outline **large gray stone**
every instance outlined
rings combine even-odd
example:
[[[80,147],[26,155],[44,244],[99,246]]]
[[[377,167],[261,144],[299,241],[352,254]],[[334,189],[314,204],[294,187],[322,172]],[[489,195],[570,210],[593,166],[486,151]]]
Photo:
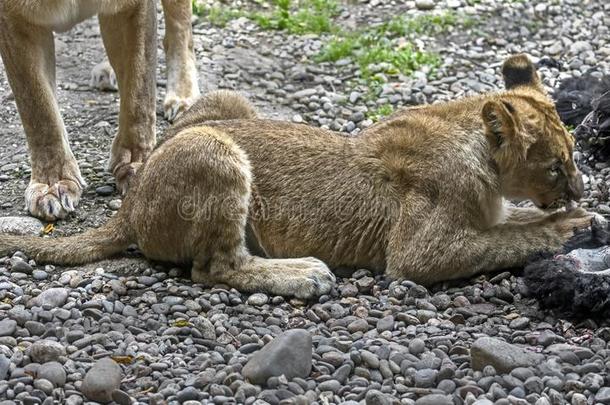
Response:
[[[62,365],[58,362],[52,361],[54,362],[43,363],[38,369],[37,373],[37,377],[43,379],[50,381],[55,387],[59,387],[63,386],[66,382],[66,372]]]
[[[476,370],[481,370],[488,365],[492,365],[498,372],[507,373],[518,367],[529,367],[534,366],[541,362],[544,358],[542,354],[526,351],[525,349],[498,339],[489,337],[481,337],[474,342],[470,350],[471,360],[471,366]]]
[[[312,338],[308,331],[301,329],[293,329],[285,332],[274,339],[257,352],[253,354],[244,367],[242,372],[244,376],[253,383],[261,385],[265,383],[269,377],[285,375],[289,379],[296,377],[306,378],[310,374],[312,366]]]
[[[10,361],[5,355],[1,354],[0,355],[0,381],[1,381],[5,380],[8,374],[10,367],[11,362]]]
[[[601,403],[605,405],[606,405],[610,404],[610,387],[604,387],[599,389],[595,396],[595,400],[597,403]]]
[[[30,217],[16,217],[0,217],[0,233],[7,233],[23,235],[38,235],[42,230],[44,226],[42,222],[36,218]]]
[[[43,364],[48,362],[57,361],[61,356],[65,356],[66,352],[64,346],[56,341],[48,340],[39,340],[32,344],[29,349],[29,356],[34,362]]]
[[[369,390],[366,394],[365,401],[365,405],[397,405],[401,402],[395,397],[391,395],[383,393],[377,390]]]
[[[67,299],[68,295],[68,290],[65,288],[51,288],[42,292],[37,296],[33,298],[28,302],[28,306],[41,306],[60,307],[64,305]]]
[[[112,401],[112,394],[114,390],[120,389],[121,377],[121,368],[116,362],[109,358],[102,358],[96,362],[86,375],[81,386],[81,392],[90,400],[102,403],[107,403]]]
[[[16,330],[17,323],[15,320],[11,319],[4,319],[0,321],[0,336],[12,336]]]
[[[434,8],[435,6],[435,1],[433,0],[416,0],[415,3],[416,7],[421,10],[430,10]]]
[[[418,399],[415,403],[415,405],[454,405],[453,400],[448,396],[440,394],[430,394],[422,397]]]

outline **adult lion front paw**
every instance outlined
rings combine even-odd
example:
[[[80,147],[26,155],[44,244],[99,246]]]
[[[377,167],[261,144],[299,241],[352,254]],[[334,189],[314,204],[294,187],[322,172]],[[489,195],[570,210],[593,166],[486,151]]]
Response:
[[[164,100],[164,116],[166,120],[173,122],[193,104],[200,97],[200,91],[198,86],[196,69],[192,56],[187,56],[177,64],[175,59],[169,63],[168,70],[168,74],[167,91]]]
[[[181,97],[174,94],[170,95],[168,94],[164,101],[164,118],[170,122],[174,122],[178,118],[196,101],[196,97]]]
[[[136,174],[142,166],[150,154],[152,148],[140,148],[136,147],[130,148],[117,146],[116,143],[113,147],[111,158],[109,165],[109,171],[111,171],[115,178],[117,186],[117,189],[122,195],[126,194]]]
[[[79,181],[68,179],[62,179],[50,184],[39,182],[32,180],[26,190],[25,195],[25,199],[26,209],[34,216],[42,219],[46,221],[53,221],[67,217],[70,213],[74,211],[79,202],[85,184],[80,177],[79,173]]]

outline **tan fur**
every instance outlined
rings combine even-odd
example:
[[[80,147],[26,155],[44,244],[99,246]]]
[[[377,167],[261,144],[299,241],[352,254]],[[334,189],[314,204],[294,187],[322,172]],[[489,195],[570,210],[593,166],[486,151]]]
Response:
[[[126,191],[131,178],[151,152],[155,144],[155,117],[156,21],[155,0],[1,0],[0,5],[0,52],[24,127],[31,156],[32,173],[30,183],[25,193],[26,207],[33,215],[48,220],[63,218],[74,210],[86,185],[68,143],[67,135],[55,96],[55,62],[53,32],[65,31],[86,18],[98,14],[103,41],[111,64],[115,72],[121,98],[118,133],[112,145],[109,168],[115,175],[120,192]],[[187,108],[199,94],[192,44],[191,21],[191,4],[189,0],[162,0],[167,26],[164,43],[168,62],[167,92],[164,107],[168,119],[173,119]]]
[[[582,197],[582,181],[572,159],[573,142],[534,76],[523,83],[523,69],[509,71],[506,81],[517,80],[520,85],[503,92],[405,110],[351,138],[318,128],[284,122],[251,118],[251,109],[242,98],[232,93],[213,93],[197,102],[169,132],[169,139],[155,151],[138,176],[138,182],[130,192],[112,229],[101,228],[98,235],[124,237],[113,252],[119,253],[127,241],[137,243],[144,254],[151,259],[192,264],[194,281],[225,283],[247,291],[257,290],[306,297],[327,292],[333,280],[324,266],[364,267],[426,284],[524,264],[529,255],[545,250],[557,250],[577,229],[589,226],[590,216],[582,210],[545,213],[539,210],[514,208],[504,211],[503,198],[530,198],[543,207]],[[92,255],[84,255],[58,240],[0,236],[0,253],[21,249],[38,260],[58,263],[88,261]],[[247,232],[256,243],[256,250],[273,260],[251,255],[245,242]],[[232,119],[241,110],[243,119],[210,121],[228,107]],[[520,55],[507,60],[505,67],[524,60]],[[62,253],[49,253],[58,242]],[[314,257],[318,259],[289,259],[295,257]]]

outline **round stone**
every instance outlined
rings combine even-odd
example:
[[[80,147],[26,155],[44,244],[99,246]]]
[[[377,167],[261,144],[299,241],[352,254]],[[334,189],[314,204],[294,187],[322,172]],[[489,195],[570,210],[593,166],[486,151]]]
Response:
[[[255,306],[261,306],[267,304],[269,300],[269,298],[266,294],[260,293],[256,293],[249,296],[247,300],[247,304]]]
[[[42,364],[38,369],[37,373],[37,377],[50,381],[55,387],[59,387],[63,386],[66,382],[66,372],[63,366],[58,362],[53,361]]]

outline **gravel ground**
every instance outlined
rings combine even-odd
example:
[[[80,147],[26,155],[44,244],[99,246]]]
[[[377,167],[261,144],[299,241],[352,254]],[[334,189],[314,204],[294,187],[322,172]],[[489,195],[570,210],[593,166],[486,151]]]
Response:
[[[540,310],[535,299],[526,298],[520,272],[496,274],[425,288],[407,281],[397,282],[363,269],[351,274],[338,273],[337,287],[328,295],[309,303],[261,294],[247,295],[224,287],[206,288],[190,283],[187,270],[154,265],[133,253],[128,257],[73,269],[39,265],[20,254],[0,259],[0,404],[80,404],[85,402],[150,403],[332,404],[341,403],[442,405],[447,404],[609,404],[610,328],[607,320],[565,319],[562,314]],[[471,27],[450,27],[440,34],[418,37],[416,43],[441,55],[442,63],[431,80],[423,70],[409,77],[390,77],[375,97],[364,97],[368,89],[350,82],[357,70],[350,60],[318,64],[312,61],[325,39],[316,35],[297,36],[261,30],[245,17],[231,21],[222,29],[203,21],[195,22],[195,42],[202,89],[231,88],[245,92],[266,116],[305,122],[353,133],[371,124],[367,113],[384,104],[405,105],[449,99],[502,87],[498,68],[507,55],[524,50],[535,59],[554,57],[560,68],[541,67],[544,83],[552,88],[564,77],[581,74],[594,67],[605,73],[610,72],[610,3],[583,0],[539,1],[460,0],[403,2],[375,0],[342,5],[337,21],[344,27],[363,27],[395,15],[411,15],[448,10],[466,15],[476,23]],[[121,205],[111,176],[103,170],[117,122],[117,93],[96,93],[88,87],[90,69],[104,57],[96,21],[89,21],[57,37],[58,97],[74,151],[89,185],[76,215],[55,225],[54,235],[71,234],[102,223]],[[0,216],[23,216],[23,193],[30,175],[24,136],[4,72],[0,67]],[[585,206],[610,215],[607,190],[610,168],[605,162],[582,162],[587,177]],[[158,133],[166,127],[160,108],[164,89],[159,80]],[[163,60],[158,77],[165,75]]]

